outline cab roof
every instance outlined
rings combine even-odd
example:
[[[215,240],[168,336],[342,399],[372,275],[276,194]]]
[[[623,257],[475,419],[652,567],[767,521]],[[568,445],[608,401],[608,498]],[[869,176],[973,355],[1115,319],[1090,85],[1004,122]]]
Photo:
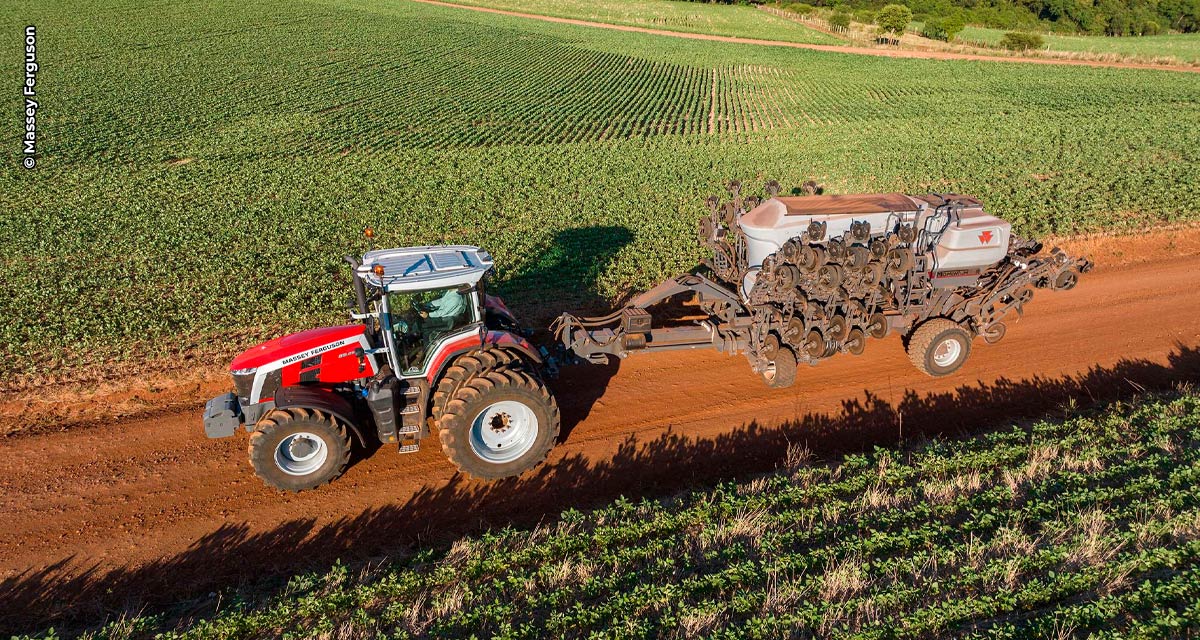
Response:
[[[461,245],[409,247],[375,250],[364,254],[362,264],[357,271],[367,284],[384,289],[389,292],[417,291],[450,287],[477,283],[493,266],[494,262],[489,253],[475,246]],[[382,278],[373,272],[376,265],[382,266],[384,271]]]

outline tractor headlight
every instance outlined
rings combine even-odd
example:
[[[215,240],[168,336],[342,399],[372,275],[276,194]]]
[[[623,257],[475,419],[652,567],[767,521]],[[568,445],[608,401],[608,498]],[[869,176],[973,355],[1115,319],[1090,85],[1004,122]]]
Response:
[[[231,374],[236,377],[237,376],[243,376],[252,375],[256,372],[257,368],[255,367],[241,369],[231,370]]]

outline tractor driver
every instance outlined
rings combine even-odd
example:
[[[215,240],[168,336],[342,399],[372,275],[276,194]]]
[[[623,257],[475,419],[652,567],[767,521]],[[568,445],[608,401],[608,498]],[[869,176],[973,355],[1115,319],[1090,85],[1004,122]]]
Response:
[[[420,312],[422,317],[426,319],[425,325],[431,329],[441,331],[447,331],[453,329],[467,308],[465,297],[454,288],[445,290],[439,298],[424,305],[424,309]]]

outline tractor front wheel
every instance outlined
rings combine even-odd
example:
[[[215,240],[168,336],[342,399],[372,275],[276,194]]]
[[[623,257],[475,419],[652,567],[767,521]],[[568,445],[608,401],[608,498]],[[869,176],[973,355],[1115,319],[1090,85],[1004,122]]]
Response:
[[[515,476],[541,463],[554,445],[559,434],[560,418],[557,404],[541,380],[520,368],[516,367],[482,373],[461,384],[438,418],[439,435],[445,454],[459,470],[477,478],[489,480]]]
[[[256,431],[251,434],[248,450],[250,460],[258,476],[268,485],[281,490],[296,492],[314,488],[326,484],[342,474],[349,461],[351,446],[346,426],[338,419],[324,412],[303,408],[288,408],[273,410],[258,423]]]

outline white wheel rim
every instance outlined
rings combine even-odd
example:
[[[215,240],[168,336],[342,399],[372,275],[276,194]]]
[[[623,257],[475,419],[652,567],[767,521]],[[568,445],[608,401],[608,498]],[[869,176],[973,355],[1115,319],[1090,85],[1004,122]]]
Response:
[[[773,382],[776,376],[777,371],[777,367],[775,361],[770,361],[766,366],[763,371],[762,375],[767,382]]]
[[[285,437],[275,448],[274,459],[278,468],[289,475],[298,476],[307,475],[321,468],[328,458],[328,447],[324,439],[312,433],[306,432],[299,432]]]
[[[953,365],[958,359],[962,352],[962,345],[956,338],[947,338],[940,343],[935,349],[933,355],[933,362],[939,367],[947,367]]]
[[[538,417],[528,405],[515,401],[501,401],[488,406],[477,415],[472,424],[470,435],[470,445],[475,455],[485,461],[496,464],[510,462],[519,458],[532,448],[539,431]]]

